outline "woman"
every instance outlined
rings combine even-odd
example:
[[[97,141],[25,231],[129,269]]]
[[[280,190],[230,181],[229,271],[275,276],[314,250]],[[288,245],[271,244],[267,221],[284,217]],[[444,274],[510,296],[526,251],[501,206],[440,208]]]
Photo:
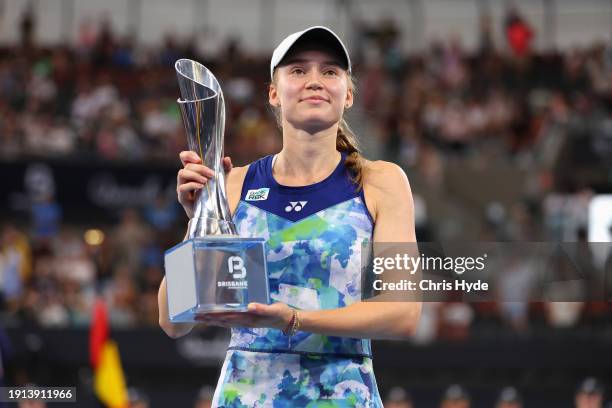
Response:
[[[241,236],[261,236],[267,239],[267,258],[272,305],[250,304],[248,313],[205,314],[201,320],[205,324],[232,328],[232,337],[215,395],[214,406],[233,407],[382,406],[372,368],[370,339],[405,339],[414,332],[420,313],[421,303],[389,303],[361,302],[361,245],[365,242],[415,242],[412,196],[407,178],[399,166],[383,161],[368,162],[358,154],[354,139],[343,119],[343,112],[353,105],[353,86],[349,56],[342,42],[330,29],[318,26],[290,35],[276,48],[272,57],[269,102],[275,110],[282,129],[283,147],[277,155],[265,157],[245,167],[232,167],[230,158],[223,158],[227,177],[227,194],[234,221]],[[184,166],[178,173],[178,198],[191,218],[194,194],[213,175],[194,152],[182,152],[180,156]],[[169,324],[166,300],[166,288],[163,280],[159,293],[160,325],[169,336],[178,337],[190,332],[192,324]]]

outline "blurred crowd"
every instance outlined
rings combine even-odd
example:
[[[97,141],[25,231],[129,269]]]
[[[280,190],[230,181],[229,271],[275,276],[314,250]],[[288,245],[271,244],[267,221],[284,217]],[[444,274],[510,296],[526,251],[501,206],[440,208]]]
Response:
[[[357,80],[357,109],[361,114],[354,126],[367,134],[384,156],[423,177],[430,186],[441,182],[441,168],[457,156],[481,156],[486,160],[512,160],[531,153],[554,126],[606,121],[612,89],[612,50],[603,44],[562,52],[533,53],[533,31],[516,10],[510,10],[504,25],[506,44],[495,45],[491,20],[482,18],[480,46],[473,52],[465,52],[458,38],[435,42],[421,54],[405,55],[400,50],[400,30],[391,22],[359,26],[353,50]],[[179,57],[200,60],[218,76],[225,93],[227,113],[226,151],[236,163],[244,163],[280,149],[280,137],[267,103],[269,55],[252,55],[233,39],[217,54],[206,53],[205,39],[195,38],[180,42],[168,36],[159,47],[145,47],[115,34],[109,21],[83,22],[75,45],[40,47],[34,43],[35,19],[27,14],[22,22],[21,45],[0,50],[0,156],[8,161],[40,156],[103,162],[129,160],[134,166],[152,160],[177,162],[178,152],[186,148],[184,130],[176,102],[178,91],[173,64]],[[161,198],[147,208],[125,209],[117,223],[95,233],[99,238],[90,240],[81,226],[63,223],[61,205],[50,195],[31,206],[30,223],[7,223],[2,229],[0,268],[2,299],[11,316],[49,326],[87,325],[93,299],[100,294],[108,299],[113,325],[157,324],[156,290],[162,275],[162,251],[180,240],[185,220],[178,205]],[[571,240],[587,227],[586,211],[592,191],[584,187],[573,195],[549,195],[535,211],[532,203],[518,201],[509,211],[492,202],[484,215],[491,232],[487,239],[529,241],[543,236],[534,234],[534,212],[543,219],[547,239]],[[424,313],[421,338],[429,341],[437,337],[466,338],[473,323],[488,312],[515,329],[525,328],[532,309],[525,303],[518,307],[480,307],[452,304],[429,304]],[[563,308],[573,325],[594,307]],[[556,312],[535,308],[535,313],[554,327]],[[418,234],[426,232],[417,219]],[[417,211],[422,207],[416,191]],[[540,184],[548,185],[544,176]]]
[[[266,113],[265,100],[266,76],[265,59],[245,56],[235,43],[230,43],[222,53],[210,59],[199,54],[197,40],[179,44],[169,36],[161,47],[149,48],[135,45],[129,38],[117,38],[108,22],[102,22],[97,29],[84,23],[76,45],[47,48],[38,47],[25,40],[22,47],[0,49],[0,155],[6,158],[26,156],[69,157],[87,160],[175,161],[179,151],[186,149],[184,130],[177,104],[178,90],[173,63],[180,58],[193,58],[208,65],[222,82],[227,104],[227,120],[226,145],[229,153],[244,161],[277,149],[280,141],[272,120]]]
[[[98,296],[104,298],[109,306],[109,319],[112,326],[127,327],[158,324],[157,291],[163,275],[163,251],[182,240],[177,228],[171,230],[155,222],[155,217],[160,213],[153,208],[146,213],[146,222],[136,210],[126,210],[122,215],[119,224],[106,230],[83,230],[63,225],[51,234],[34,230],[29,237],[10,224],[5,224],[1,231],[0,278],[0,296],[7,321],[51,327],[87,327],[91,322],[93,303]],[[171,208],[169,217],[174,219],[178,213]]]
[[[599,408],[610,407],[611,405],[604,405],[605,399],[605,390],[603,385],[597,378],[589,377],[582,380],[575,391],[573,404],[575,408]],[[470,393],[468,389],[458,384],[450,384],[443,392],[439,401],[439,408],[468,408],[472,406]],[[495,408],[522,408],[526,406],[527,400],[515,386],[507,386],[502,388],[496,397],[495,402],[491,406]],[[395,386],[390,389],[383,400],[385,408],[414,408],[421,405],[416,404],[411,395],[401,386]],[[204,386],[198,392],[195,403],[193,408],[210,408],[213,397],[213,388],[209,386]],[[130,408],[149,408],[149,401],[147,395],[133,388],[130,393]]]
[[[575,392],[573,404],[574,408],[609,408],[612,404],[605,405],[605,390],[602,383],[597,378],[589,377],[580,382]],[[469,408],[473,406],[470,394],[466,388],[458,384],[451,384],[443,392],[439,400],[438,408]],[[506,386],[500,391],[491,407],[496,408],[524,408],[528,402],[516,387]],[[395,386],[390,389],[384,399],[384,408],[414,408],[419,406],[405,388],[400,386]],[[129,408],[147,408],[151,406],[150,399],[146,392],[140,388],[130,387],[128,390]],[[203,386],[197,393],[193,408],[211,408],[215,389],[210,386]],[[45,408],[46,404],[40,401],[28,402],[24,401],[23,404],[19,404],[19,408]]]
[[[159,47],[147,47],[114,33],[109,21],[102,20],[98,25],[84,20],[75,45],[38,48],[31,38],[36,26],[34,21],[22,26],[22,46],[0,50],[0,116],[1,154],[6,157],[25,155],[71,156],[116,160],[176,160],[176,153],[185,147],[184,132],[176,102],[178,91],[173,64],[178,58],[193,58],[207,65],[220,80],[226,97],[227,114],[226,149],[240,164],[276,150],[281,140],[267,103],[269,55],[254,54],[242,48],[238,40],[231,40],[216,54],[207,53],[206,36],[179,41],[169,35]],[[612,93],[612,52],[604,43],[563,51],[532,52],[534,34],[517,11],[510,11],[506,20],[506,44],[496,45],[491,20],[483,16],[479,48],[467,53],[458,37],[435,41],[422,53],[407,55],[401,51],[401,31],[391,22],[358,26],[352,52],[359,89],[356,100],[365,125],[364,131],[382,147],[387,158],[399,160],[407,166],[435,167],[428,152],[470,152],[489,145],[499,146],[503,155],[511,155],[531,149],[554,124],[606,117]]]
[[[600,408],[609,407],[610,404],[604,406],[605,400],[604,386],[597,378],[590,377],[584,379],[575,390],[573,406],[577,408]],[[466,388],[458,384],[450,384],[442,394],[439,405],[440,408],[470,408],[472,405],[470,393]],[[522,408],[525,406],[537,406],[535,402],[525,398],[517,388],[513,386],[507,386],[501,389],[494,402],[491,406],[495,408]],[[391,389],[387,395],[383,405],[387,408],[413,408],[417,406],[410,395],[404,387],[396,386]]]

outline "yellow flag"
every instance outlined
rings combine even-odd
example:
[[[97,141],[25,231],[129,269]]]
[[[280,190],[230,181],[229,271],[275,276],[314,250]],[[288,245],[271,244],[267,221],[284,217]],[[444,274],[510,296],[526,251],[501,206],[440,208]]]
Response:
[[[96,394],[100,401],[110,408],[128,408],[128,398],[126,386],[117,345],[114,341],[108,340],[104,344],[102,349],[98,366],[95,372],[94,387]]]

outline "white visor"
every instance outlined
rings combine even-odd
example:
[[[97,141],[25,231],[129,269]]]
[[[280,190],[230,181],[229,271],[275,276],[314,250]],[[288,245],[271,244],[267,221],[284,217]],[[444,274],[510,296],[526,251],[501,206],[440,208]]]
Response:
[[[345,46],[337,35],[329,28],[322,26],[313,26],[301,31],[289,35],[276,47],[272,55],[270,66],[270,76],[273,77],[274,70],[280,63],[294,45],[308,33],[316,40],[321,41],[332,48],[337,49],[340,56],[345,58],[342,62],[346,64],[346,68],[349,73],[351,72],[351,64],[348,52]]]

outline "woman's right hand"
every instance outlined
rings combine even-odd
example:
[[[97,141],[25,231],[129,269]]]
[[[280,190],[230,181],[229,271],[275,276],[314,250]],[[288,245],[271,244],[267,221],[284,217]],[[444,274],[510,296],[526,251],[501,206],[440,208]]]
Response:
[[[194,214],[195,195],[198,190],[204,187],[208,180],[214,176],[213,170],[203,165],[199,156],[194,151],[183,151],[179,154],[183,168],[178,172],[177,179],[177,189],[178,201],[183,207],[190,220]],[[230,158],[226,156],[222,160],[225,173],[229,173],[233,167]]]

